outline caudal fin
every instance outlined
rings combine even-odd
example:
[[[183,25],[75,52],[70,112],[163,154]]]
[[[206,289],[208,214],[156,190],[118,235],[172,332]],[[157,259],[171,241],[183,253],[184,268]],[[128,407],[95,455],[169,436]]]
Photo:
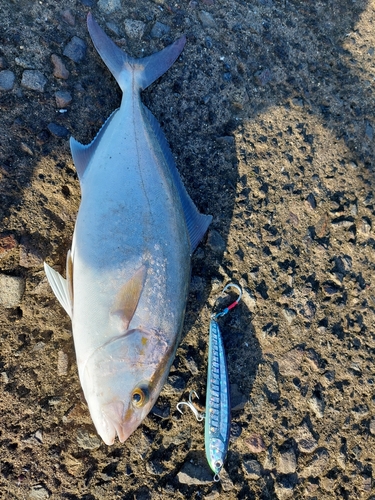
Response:
[[[99,26],[93,17],[90,12],[87,17],[87,24],[90,35],[96,49],[106,65],[113,75],[123,91],[134,79],[141,91],[146,88],[169,69],[178,57],[182,51],[186,42],[185,35],[161,51],[144,58],[140,59],[131,58],[112,41]]]

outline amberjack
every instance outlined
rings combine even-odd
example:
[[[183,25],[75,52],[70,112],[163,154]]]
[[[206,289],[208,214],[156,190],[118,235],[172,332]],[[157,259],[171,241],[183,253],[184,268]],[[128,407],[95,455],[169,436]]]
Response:
[[[92,419],[99,435],[107,445],[113,444],[116,434],[122,443],[141,423],[155,403],[166,379],[180,339],[190,280],[191,255],[207,230],[212,218],[199,213],[184,187],[165,137],[155,117],[141,102],[140,93],[164,73],[180,55],[186,41],[184,36],[159,52],[141,59],[131,58],[109,38],[89,13],[87,20],[88,29],[95,47],[121,88],[123,95],[120,107],[111,114],[93,141],[84,146],[71,137],[70,145],[81,188],[81,199],[70,250],[67,255],[66,280],[45,262],[45,272],[55,295],[71,318],[79,377]]]

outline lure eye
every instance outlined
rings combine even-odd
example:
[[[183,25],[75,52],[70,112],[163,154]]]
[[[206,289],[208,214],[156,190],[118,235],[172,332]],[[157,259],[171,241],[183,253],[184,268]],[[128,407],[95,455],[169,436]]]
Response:
[[[144,406],[147,402],[149,398],[148,391],[147,387],[142,386],[135,388],[132,394],[132,403],[134,407],[140,408]]]

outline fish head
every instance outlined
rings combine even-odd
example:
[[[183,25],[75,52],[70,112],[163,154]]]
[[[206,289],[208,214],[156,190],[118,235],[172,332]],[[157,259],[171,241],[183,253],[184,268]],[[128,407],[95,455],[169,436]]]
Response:
[[[81,382],[92,419],[98,433],[106,444],[113,445],[116,435],[122,443],[134,432],[155,404],[169,371],[170,365],[173,359],[174,346],[169,346],[162,332],[154,330],[133,329],[112,340],[96,350],[89,358],[81,375]]]

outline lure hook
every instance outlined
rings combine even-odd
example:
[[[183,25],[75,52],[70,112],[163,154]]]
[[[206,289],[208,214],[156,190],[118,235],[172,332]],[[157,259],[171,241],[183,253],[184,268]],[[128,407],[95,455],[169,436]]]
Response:
[[[191,390],[189,394],[189,401],[187,402],[183,402],[185,401],[179,402],[176,406],[177,410],[182,414],[183,414],[183,412],[180,407],[184,405],[188,406],[192,411],[198,422],[202,421],[205,417],[205,413],[199,412],[192,402],[192,395],[194,394],[197,399],[199,399],[199,398],[195,390]]]
[[[211,316],[212,320],[225,315],[231,310],[238,305],[238,304],[242,297],[242,290],[240,286],[233,283],[229,283],[224,287],[223,292],[224,293],[227,289],[232,288],[236,288],[239,294],[239,295],[237,299],[235,301],[222,311]]]

